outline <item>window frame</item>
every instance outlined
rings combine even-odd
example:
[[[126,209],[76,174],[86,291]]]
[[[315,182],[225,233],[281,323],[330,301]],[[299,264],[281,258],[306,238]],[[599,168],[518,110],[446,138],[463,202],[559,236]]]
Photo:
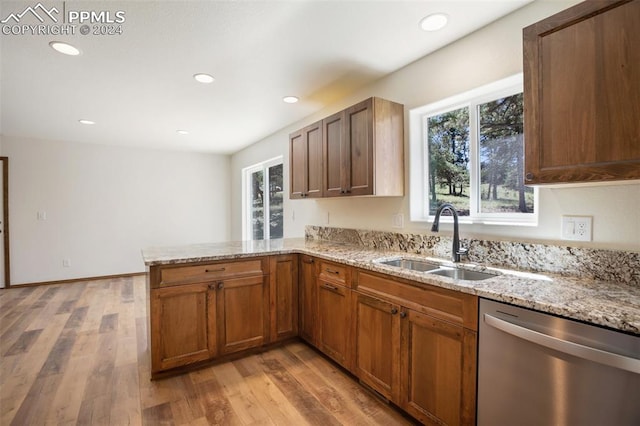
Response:
[[[260,241],[253,239],[253,230],[251,210],[250,208],[252,191],[251,180],[251,175],[256,172],[263,171],[263,184],[266,189],[269,181],[269,168],[278,165],[282,165],[284,171],[284,165],[283,156],[279,156],[242,168],[242,239],[245,241]],[[264,189],[263,208],[263,240],[270,240],[270,226],[268,226],[270,214],[270,191]]]
[[[523,74],[520,73],[506,78],[436,102],[410,110],[409,114],[410,122],[410,176],[409,180],[410,192],[410,221],[415,222],[430,222],[434,221],[434,216],[429,214],[429,155],[426,140],[427,121],[429,117],[441,114],[461,108],[467,107],[469,112],[470,195],[469,203],[470,215],[459,217],[461,223],[495,225],[538,226],[539,202],[538,188],[534,186],[534,213],[480,213],[480,206],[481,200],[480,193],[481,177],[479,143],[479,121],[478,106],[502,98],[523,92]],[[450,217],[443,217],[443,221],[452,221]]]

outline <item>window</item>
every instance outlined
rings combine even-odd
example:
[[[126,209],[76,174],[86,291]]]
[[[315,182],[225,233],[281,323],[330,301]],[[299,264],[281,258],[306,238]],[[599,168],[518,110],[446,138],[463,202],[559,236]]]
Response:
[[[411,171],[410,175],[411,201],[411,221],[431,221],[438,207],[444,203],[452,203],[464,223],[536,225],[537,221],[537,190],[525,186],[523,178],[524,159],[522,74],[521,74],[424,107],[410,111],[411,129]]]
[[[282,238],[284,225],[283,206],[283,169],[282,156],[243,169],[243,215],[244,219],[243,230],[243,240],[257,240]]]

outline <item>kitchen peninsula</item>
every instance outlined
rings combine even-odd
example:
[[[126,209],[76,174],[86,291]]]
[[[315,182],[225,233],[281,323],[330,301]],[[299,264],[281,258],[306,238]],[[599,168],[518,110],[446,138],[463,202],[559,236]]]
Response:
[[[629,256],[616,268],[621,277],[600,278],[564,275],[496,264],[495,257],[503,250],[509,251],[517,265],[522,263],[513,247],[504,242],[465,241],[471,248],[471,260],[455,266],[462,269],[495,274],[492,278],[476,281],[455,279],[390,266],[381,262],[396,259],[425,259],[451,267],[441,249],[450,250],[450,238],[437,237],[422,250],[402,250],[390,240],[407,236],[382,233],[369,235],[378,248],[355,243],[357,239],[317,240],[312,228],[305,239],[293,239],[202,244],[142,250],[149,273],[152,376],[157,378],[216,360],[237,356],[299,335],[379,393],[419,419],[457,417],[463,424],[475,417],[476,344],[478,325],[478,297],[504,302],[640,336],[640,289],[635,264],[638,260],[637,253],[624,253]],[[454,407],[447,407],[445,403],[419,401],[421,397],[407,388],[407,381],[416,374],[397,335],[421,326],[424,332],[444,334],[446,346],[428,349],[447,351],[460,371],[447,379]],[[376,360],[367,359],[370,348],[358,351],[368,343],[366,325],[375,321],[389,325],[389,340],[395,342],[390,359],[381,364],[408,371],[376,372]],[[591,255],[619,259],[618,252],[594,251]],[[580,252],[580,249],[542,246],[545,251]],[[524,247],[526,253],[536,252],[536,247]],[[599,266],[606,268],[607,262],[601,261]],[[421,366],[437,370],[440,366]]]
[[[640,283],[634,282],[629,284],[612,281],[567,276],[551,273],[530,273],[517,271],[512,268],[495,268],[505,274],[490,280],[471,282],[426,275],[418,272],[401,271],[373,262],[379,258],[402,257],[426,257],[395,250],[376,250],[360,246],[299,238],[261,241],[245,241],[152,248],[143,250],[143,258],[147,267],[155,267],[200,262],[208,262],[287,254],[305,254],[355,267],[413,280],[417,283],[427,284],[501,301],[611,328],[640,335]],[[462,265],[482,269],[479,265],[467,262]],[[638,280],[637,272],[633,280]]]

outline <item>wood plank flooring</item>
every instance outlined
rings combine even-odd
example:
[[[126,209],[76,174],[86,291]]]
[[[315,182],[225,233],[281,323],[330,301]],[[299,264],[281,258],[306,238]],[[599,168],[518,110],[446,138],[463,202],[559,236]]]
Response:
[[[379,425],[408,425],[412,422],[373,396],[353,379],[311,348],[302,343],[294,343],[259,354],[163,380],[150,381],[147,339],[147,299],[144,276],[133,277],[24,288],[14,288],[0,291],[0,425],[108,425]]]

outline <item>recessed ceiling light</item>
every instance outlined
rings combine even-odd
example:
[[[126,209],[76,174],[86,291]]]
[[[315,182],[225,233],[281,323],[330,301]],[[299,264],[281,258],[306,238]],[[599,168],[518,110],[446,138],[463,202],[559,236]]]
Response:
[[[299,98],[294,96],[287,96],[283,98],[283,100],[285,103],[289,103],[291,104],[295,103],[299,101]]]
[[[84,125],[94,125],[95,123],[94,121],[85,119],[80,119],[79,122],[80,123]]]
[[[215,80],[214,77],[208,74],[202,73],[198,73],[193,76],[195,80],[201,83],[205,83],[206,84],[211,83]]]
[[[187,135],[190,133],[186,130],[176,130],[176,134],[177,133],[181,135]]]
[[[441,13],[435,13],[427,16],[420,21],[420,27],[425,31],[435,31],[439,30],[443,28],[447,25],[448,19],[448,15]]]
[[[67,43],[57,41],[53,41],[49,43],[50,47],[59,52],[68,55],[72,56],[76,56],[80,54],[80,50],[73,46]]]

